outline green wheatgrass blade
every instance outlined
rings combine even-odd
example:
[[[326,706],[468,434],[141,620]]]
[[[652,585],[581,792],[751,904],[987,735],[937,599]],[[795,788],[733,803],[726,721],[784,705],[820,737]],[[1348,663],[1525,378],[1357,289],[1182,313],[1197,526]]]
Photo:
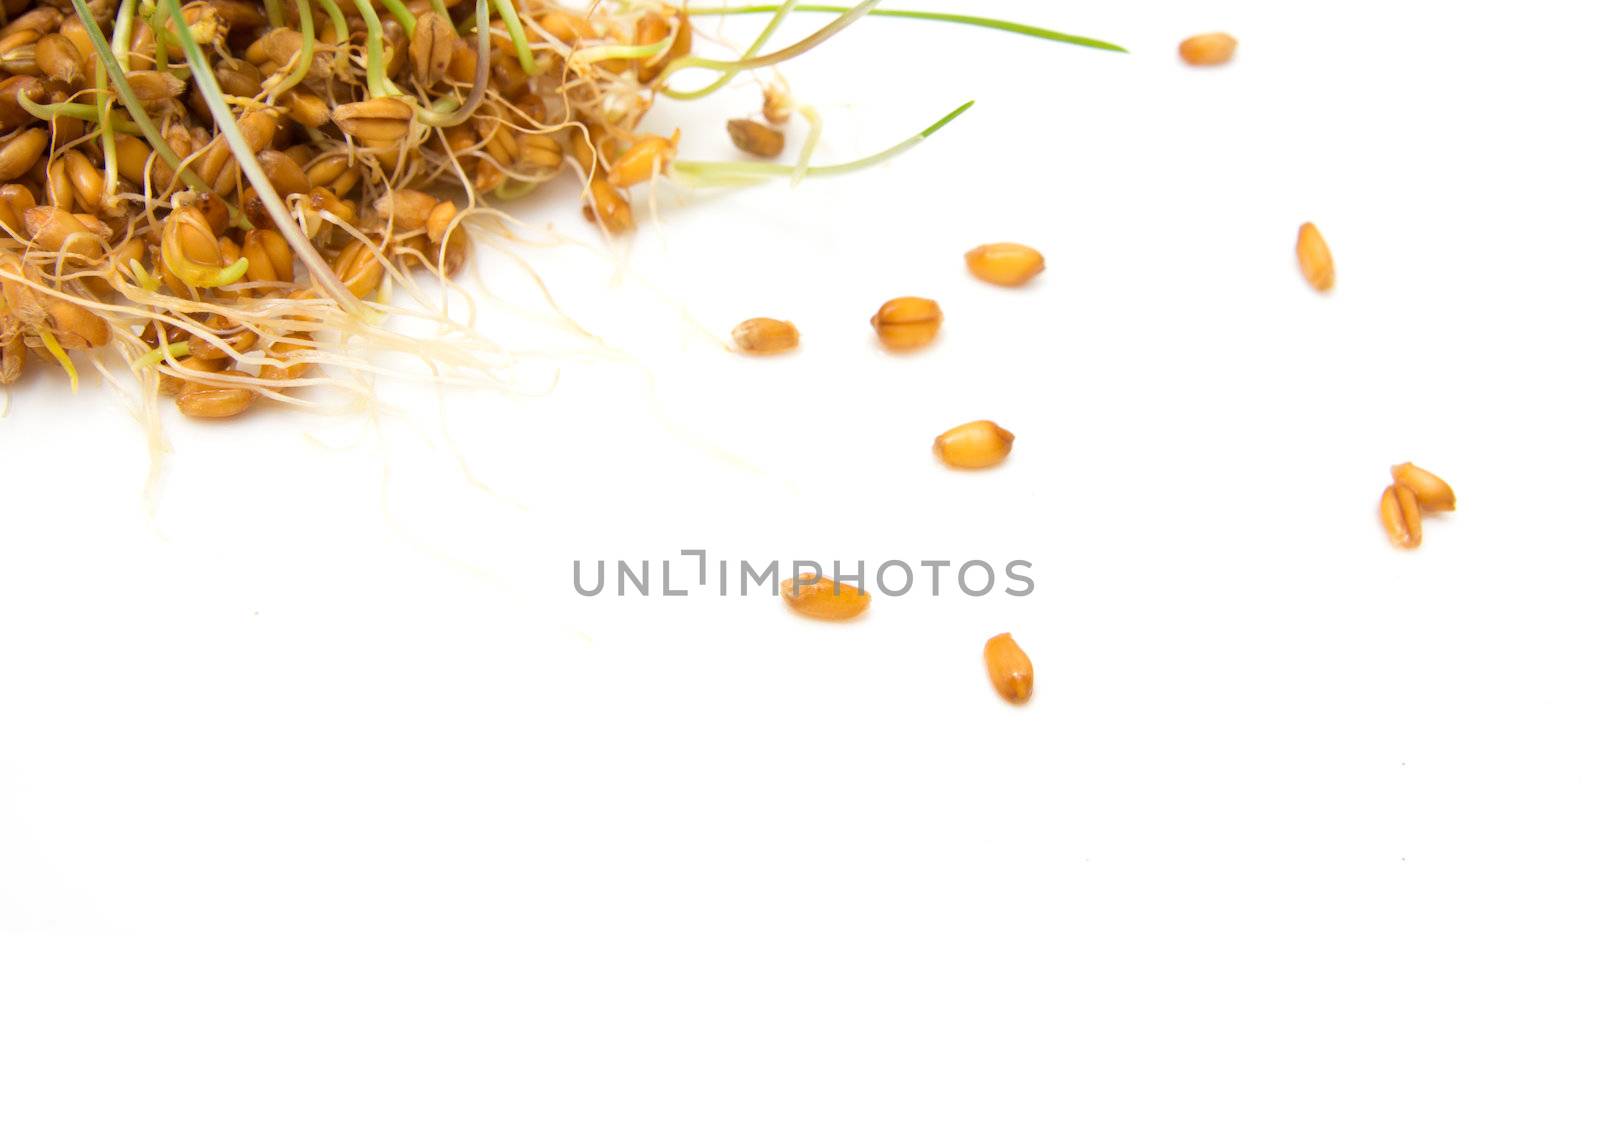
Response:
[[[274,96],[291,89],[299,84],[309,72],[312,65],[315,49],[314,25],[309,0],[296,0],[302,35],[302,44],[296,56],[293,68],[271,89]]]
[[[334,0],[319,0],[334,29],[336,47],[333,68],[336,76],[348,58],[349,50],[349,29],[343,13]]]
[[[114,134],[114,126],[107,75],[103,62],[96,58],[94,65],[94,74],[96,105],[96,117],[103,156],[104,183],[102,190],[102,202],[96,208],[105,206],[116,193],[119,183],[119,171]]]
[[[178,38],[191,69],[192,77],[222,136],[226,139],[241,172],[258,193],[260,201],[291,248],[306,266],[311,279],[343,310],[356,317],[365,318],[368,312],[350,292],[312,245],[302,229],[297,225],[243,135],[214,73],[181,15],[179,0],[162,0],[172,16]],[[86,0],[73,0],[75,5],[82,5]]]
[[[160,158],[192,189],[201,193],[211,193],[210,185],[179,158],[166,141],[133,91],[124,70],[118,62],[85,0],[72,0],[73,6],[92,42],[96,55],[106,69],[108,77],[145,139]],[[184,35],[192,44],[187,25],[183,25]]]
[[[190,345],[189,340],[181,340],[170,343],[165,343],[149,351],[132,362],[132,367],[136,370],[155,366],[159,362],[165,361],[174,366],[180,365],[176,360],[189,355]],[[157,327],[159,333],[160,329],[159,323]],[[164,334],[160,336],[164,339]]]
[[[17,92],[18,103],[36,117],[42,119],[51,119],[60,116],[91,122],[101,122],[97,109],[88,105],[68,102],[45,104],[39,104],[22,92]],[[114,131],[121,134],[140,134],[140,128],[130,120],[113,113],[108,119]]]
[[[365,51],[369,93],[372,98],[387,96],[399,97],[402,93],[387,77],[384,55],[385,42],[379,17],[369,0],[353,0],[367,27],[367,37]]]
[[[495,6],[512,40],[518,62],[526,75],[535,75],[535,66],[531,50],[522,23],[521,18],[511,0],[494,0]]]
[[[286,19],[281,0],[265,0],[265,7],[270,26],[275,28],[284,26]]]
[[[349,31],[347,22],[342,11],[334,0],[320,0],[321,5],[334,27],[336,39],[342,41],[347,40],[349,36]]]
[[[156,33],[154,37],[155,63],[155,70],[165,72],[169,70],[169,54],[166,38],[156,30],[156,25],[147,18],[147,22]]]
[[[119,163],[112,134],[115,129],[115,118],[111,103],[110,87],[104,64],[97,56],[95,63],[96,104],[101,128],[105,178],[104,197],[108,203],[115,199],[119,182]],[[114,58],[125,70],[129,59],[133,22],[136,15],[135,0],[122,0],[115,17],[110,44]]]
[[[385,6],[401,25],[407,37],[411,36],[415,26],[415,18],[409,10],[401,0],[382,0]]]
[[[242,280],[249,270],[249,259],[242,256],[237,260],[228,266],[204,276],[204,285],[210,287],[231,285]]]
[[[168,70],[168,62],[174,49],[181,58],[181,47],[175,34],[167,27],[168,21],[167,13],[160,0],[156,0],[152,3],[146,3],[141,0],[140,15],[150,27],[155,39],[156,59],[156,70]],[[175,74],[186,76],[188,71],[187,65],[181,61],[171,66]]]
[[[784,4],[772,6],[772,17],[762,31],[747,47],[739,58],[744,60],[756,55],[775,32],[788,14],[796,7],[798,0],[788,0]],[[736,73],[728,72],[718,77],[705,87],[684,93],[675,98],[690,99],[700,98],[713,93],[731,81]],[[662,76],[663,80],[672,74],[673,66],[669,63]]]
[[[115,60],[126,70],[129,64],[134,21],[138,18],[137,6],[134,0],[122,0],[114,25],[110,43]]]
[[[158,279],[137,260],[131,260],[127,265],[140,289],[152,294],[159,294],[163,287],[162,281]]]
[[[201,289],[230,285],[241,280],[248,270],[248,259],[242,256],[233,263],[225,267],[214,267],[196,263],[183,254],[180,248],[170,251],[163,250],[162,260],[177,278],[188,286]]]
[[[793,176],[799,168],[795,165],[754,162],[728,162],[675,160],[670,167],[671,176],[686,184],[703,186],[726,185],[747,185],[782,176]],[[806,177],[841,175],[862,170],[896,157],[921,143],[971,108],[975,101],[969,100],[925,129],[885,150],[847,163],[807,167],[803,170]]]
[[[47,326],[40,326],[37,331],[38,336],[45,349],[62,367],[69,376],[72,392],[77,393],[79,386],[79,375],[71,359]]]
[[[1124,53],[1128,50],[1113,43],[1097,39],[1073,35],[1041,27],[988,17],[916,10],[876,9],[870,14],[874,16],[941,22],[989,29],[1100,50]],[[689,16],[728,16],[768,14],[777,10],[778,5],[757,4],[721,7],[710,6],[690,7],[686,10]],[[835,14],[848,12],[844,6],[813,4],[803,4],[793,8],[795,12],[808,13]]]
[[[640,59],[654,56],[671,45],[671,39],[667,38],[652,44],[640,45],[598,45],[573,51],[568,61],[574,66],[610,59]]]
[[[693,67],[722,72],[730,75],[747,70],[773,66],[806,53],[844,30],[871,11],[880,0],[864,0],[861,4],[849,9],[817,31],[783,49],[761,56],[749,56],[733,61],[722,61],[690,56],[681,58],[664,70],[663,77],[683,68]],[[712,86],[697,92],[680,94],[665,88],[660,89],[663,95],[680,99],[697,98],[716,88]]]

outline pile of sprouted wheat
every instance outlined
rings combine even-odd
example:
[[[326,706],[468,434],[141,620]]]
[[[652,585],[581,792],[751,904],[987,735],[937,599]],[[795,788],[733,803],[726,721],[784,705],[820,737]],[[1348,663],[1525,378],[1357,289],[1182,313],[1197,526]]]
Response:
[[[471,332],[433,309],[419,276],[454,276],[470,256],[473,225],[505,216],[502,203],[537,191],[571,171],[585,216],[611,235],[633,226],[630,189],[664,177],[695,186],[850,172],[911,148],[966,108],[880,154],[833,166],[812,166],[816,117],[796,163],[696,162],[678,158],[679,135],[641,134],[640,121],[657,101],[707,97],[744,72],[764,77],[763,116],[774,126],[787,120],[792,106],[774,67],[814,48],[875,9],[876,0],[849,8],[794,4],[683,8],[653,0],[612,0],[573,10],[535,0],[9,0],[5,0],[0,45],[0,383],[17,380],[31,354],[76,383],[86,361],[109,377],[117,355],[130,368],[152,417],[162,394],[193,418],[229,418],[260,402],[314,405],[309,386],[342,384],[355,367],[351,338],[366,338],[369,350],[413,352],[435,369],[472,358]],[[737,59],[698,57],[692,21],[698,17],[767,14],[766,25]],[[874,14],[946,20],[1114,50],[1114,45],[982,17],[880,11]],[[384,330],[384,319],[415,304],[455,335],[426,342]],[[790,13],[811,11],[834,17],[784,48],[766,47]],[[750,150],[761,155],[771,137],[743,128]],[[697,87],[685,85],[685,72],[713,78]]]

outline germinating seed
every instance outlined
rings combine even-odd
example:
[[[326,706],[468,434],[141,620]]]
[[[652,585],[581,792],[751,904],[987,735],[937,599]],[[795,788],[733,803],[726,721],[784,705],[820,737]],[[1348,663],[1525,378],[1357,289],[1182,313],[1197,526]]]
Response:
[[[631,147],[620,156],[612,166],[608,178],[615,187],[628,187],[643,182],[664,173],[677,148],[680,133],[675,130],[671,138],[654,135],[641,136]]]
[[[1193,66],[1214,66],[1227,63],[1233,58],[1237,45],[1236,38],[1226,33],[1216,32],[1193,36],[1181,42],[1178,51],[1183,61]]]
[[[1318,291],[1327,292],[1333,288],[1335,280],[1335,268],[1331,253],[1320,231],[1314,224],[1307,222],[1300,227],[1297,237],[1296,252],[1302,274],[1307,282]]]
[[[852,619],[862,614],[870,604],[872,595],[854,586],[835,582],[827,578],[808,576],[798,580],[790,579],[782,582],[781,590],[784,598],[795,611],[813,619],[839,621]]]
[[[968,269],[975,277],[992,284],[1011,287],[1022,285],[1043,271],[1045,264],[1042,254],[1033,248],[1018,243],[995,243],[979,246],[967,252],[965,258]]]
[[[34,64],[45,77],[73,86],[84,79],[84,58],[76,47],[65,37],[59,34],[43,36],[34,46]]]
[[[882,305],[871,320],[882,344],[891,350],[902,351],[917,349],[928,345],[936,336],[942,323],[942,312],[937,302],[924,298],[907,296],[890,300]]]
[[[799,343],[799,332],[793,323],[771,318],[759,317],[746,320],[733,329],[732,338],[735,346],[744,353],[758,356],[784,353],[795,349]]]
[[[633,39],[634,46],[650,46],[673,40],[674,33],[673,23],[662,13],[646,12],[635,27]],[[638,73],[641,80],[648,82],[658,76],[671,60],[686,54],[689,46],[685,39],[680,52],[677,42],[671,42],[665,50],[640,63]],[[683,29],[687,29],[687,20],[679,14],[677,21]]]
[[[762,115],[771,125],[780,126],[788,122],[793,112],[793,104],[787,88],[774,85],[763,89]]]
[[[94,219],[87,223],[78,216],[56,206],[40,206],[27,209],[23,217],[24,225],[34,247],[46,251],[87,256],[102,250],[104,236],[109,235],[109,229]]]
[[[429,213],[425,221],[425,228],[428,239],[435,244],[439,243],[449,228],[457,213],[457,207],[453,201],[445,200],[438,203]]]
[[[984,659],[990,680],[997,693],[1008,702],[1015,704],[1026,703],[1031,697],[1034,685],[1034,670],[1031,660],[1009,633],[1002,633],[990,639],[984,647]]]
[[[966,423],[953,428],[938,436],[934,442],[934,452],[941,461],[954,468],[967,469],[987,468],[998,464],[1009,456],[1015,436],[992,421],[982,420]]]
[[[590,200],[584,207],[585,215],[608,232],[623,232],[633,229],[633,216],[628,198],[605,178],[597,178],[591,182],[588,189]]]

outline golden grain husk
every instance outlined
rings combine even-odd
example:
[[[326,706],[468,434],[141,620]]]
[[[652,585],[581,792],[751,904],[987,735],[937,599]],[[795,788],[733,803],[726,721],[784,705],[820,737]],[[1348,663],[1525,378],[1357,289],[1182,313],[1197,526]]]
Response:
[[[408,44],[408,55],[413,75],[424,89],[429,89],[440,83],[447,74],[451,58],[459,41],[451,22],[436,11],[429,10],[418,16]]]
[[[256,399],[256,392],[242,386],[226,386],[194,379],[185,379],[181,384],[176,395],[176,403],[180,411],[187,416],[196,419],[223,419],[237,416],[249,408]]]
[[[962,424],[944,432],[935,439],[933,448],[936,456],[946,465],[960,469],[979,469],[992,467],[1005,460],[1013,448],[1014,434],[990,420],[980,420]]]
[[[1414,493],[1405,486],[1391,485],[1385,489],[1380,501],[1380,518],[1392,543],[1398,547],[1409,549],[1417,548],[1422,542],[1420,508]]]
[[[785,353],[796,349],[799,344],[799,331],[792,322],[767,317],[758,317],[745,320],[733,328],[732,337],[734,346],[746,355],[764,356]]]
[[[585,215],[608,232],[626,232],[633,228],[633,216],[628,197],[604,178],[592,180],[588,188],[589,202],[585,208]]]
[[[1423,511],[1434,512],[1453,511],[1456,507],[1456,496],[1450,485],[1436,475],[1409,462],[1391,466],[1391,474],[1396,484],[1411,489]]]
[[[342,129],[362,144],[377,146],[394,143],[408,136],[412,115],[411,108],[403,101],[389,96],[338,105],[333,112],[333,120]]]
[[[613,163],[608,176],[611,183],[618,188],[629,187],[653,178],[665,171],[677,149],[680,133],[676,130],[670,138],[657,135],[643,135]]]
[[[1034,278],[1044,270],[1045,262],[1043,255],[1034,248],[1018,243],[1003,242],[982,245],[966,252],[965,259],[968,269],[976,277],[991,284],[1012,287],[1020,286]]]
[[[838,583],[823,577],[807,576],[802,578],[783,580],[781,587],[783,598],[794,611],[809,618],[830,621],[843,621],[857,618],[866,611],[871,601],[871,594],[847,583]]]
[[[938,303],[930,299],[905,295],[882,304],[871,320],[881,342],[886,348],[897,351],[915,350],[927,346],[937,336],[943,321],[942,311]]]
[[[1331,252],[1319,229],[1313,223],[1305,222],[1299,229],[1296,245],[1296,255],[1303,277],[1318,292],[1330,292],[1335,284],[1335,269]]]
[[[1232,60],[1237,47],[1237,39],[1228,33],[1214,32],[1189,37],[1180,43],[1178,50],[1181,59],[1189,65],[1202,67],[1222,65]]]
[[[785,145],[785,137],[782,131],[752,119],[732,119],[727,122],[727,130],[731,140],[741,151],[763,158],[773,158],[781,154]]]
[[[1034,669],[1031,660],[1018,644],[1009,632],[996,635],[985,642],[984,661],[993,689],[1006,701],[1013,704],[1024,704],[1032,697],[1034,686]]]

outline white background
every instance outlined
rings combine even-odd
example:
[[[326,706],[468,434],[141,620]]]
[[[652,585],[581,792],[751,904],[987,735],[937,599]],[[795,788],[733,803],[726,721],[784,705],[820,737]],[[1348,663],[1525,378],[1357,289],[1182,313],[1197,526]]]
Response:
[[[386,385],[377,418],[271,414],[213,426],[168,418],[172,448],[150,490],[144,436],[112,392],[40,374],[15,390],[0,429],[0,1139],[10,1143],[934,1144],[939,1143],[1593,1143],[1599,1135],[1595,606],[1596,10],[1571,3],[1006,3],[983,9],[1126,43],[1126,57],[932,25],[870,19],[785,73],[829,125],[819,160],[873,151],[974,97],[972,113],[892,166],[837,182],[690,198],[668,189],[620,263],[577,218],[569,179],[517,214],[576,242],[527,251],[558,301],[606,344],[578,354],[523,275],[486,257],[480,330],[532,354],[495,391]],[[572,560],[666,558],[687,547],[735,560],[1031,559],[1039,588],[1030,598],[880,597],[858,625],[817,626],[769,599],[577,597]],[[1389,464],[1410,458],[1448,478],[1462,505],[1411,554],[1390,548],[1375,518]],[[936,348],[899,360],[876,350],[866,318],[897,293],[938,297],[948,322]],[[927,450],[936,432],[991,417],[1018,434],[1012,459],[992,473],[942,471]],[[966,277],[961,252],[1003,238],[1041,247],[1050,267],[1029,290],[1006,293]],[[652,121],[685,127],[685,156],[733,158],[719,125],[756,102],[748,82]],[[1039,673],[1031,706],[1002,705],[983,678],[983,640],[1013,630]],[[756,312],[795,320],[804,349],[785,361],[734,359],[715,339]],[[1339,263],[1338,291],[1318,297],[1297,277],[1291,245],[1302,220],[1320,224]],[[1179,38],[1220,27],[1242,41],[1232,67],[1196,72],[1175,61]]]

